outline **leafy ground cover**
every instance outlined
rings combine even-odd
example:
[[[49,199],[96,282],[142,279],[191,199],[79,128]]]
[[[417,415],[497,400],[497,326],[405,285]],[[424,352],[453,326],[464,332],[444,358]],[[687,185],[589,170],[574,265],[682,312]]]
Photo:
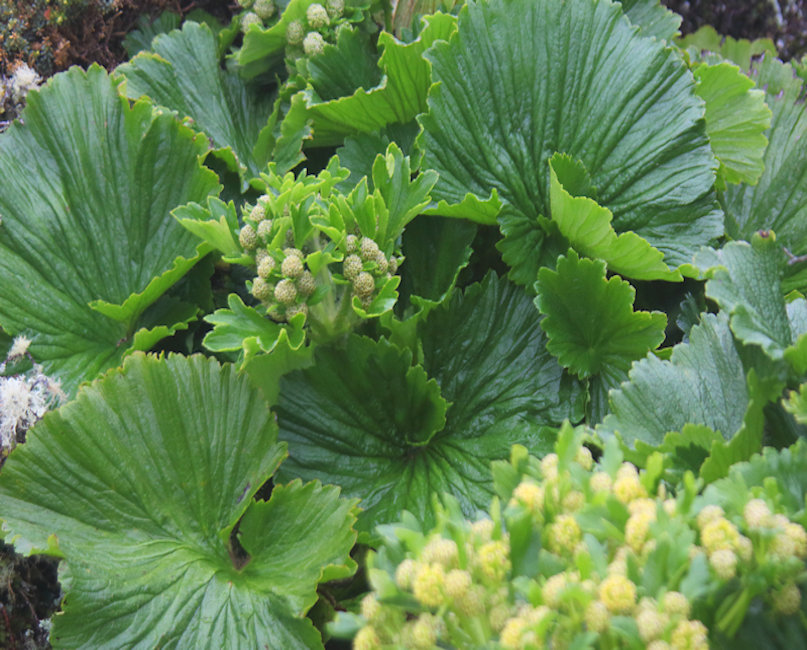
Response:
[[[163,14],[126,35],[127,60],[113,69],[72,67],[41,84],[31,76],[3,86],[24,109],[0,138],[0,422],[4,597],[0,636],[7,647],[541,648],[806,647],[807,529],[804,440],[807,422],[807,220],[804,61],[783,62],[772,40],[727,40],[707,28],[681,38],[681,18],[655,0],[493,0],[389,5],[379,0],[243,0],[227,24],[210,13]]]

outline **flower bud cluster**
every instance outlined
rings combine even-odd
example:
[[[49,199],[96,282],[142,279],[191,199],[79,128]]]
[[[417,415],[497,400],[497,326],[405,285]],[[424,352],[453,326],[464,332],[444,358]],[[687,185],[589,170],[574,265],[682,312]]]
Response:
[[[238,3],[244,10],[240,17],[240,22],[241,30],[246,33],[251,25],[257,25],[261,27],[267,26],[271,23],[275,23],[279,15],[278,7],[273,0],[238,0]]]
[[[562,454],[550,454],[539,460],[514,453],[506,491],[510,500],[491,506],[491,516],[471,524],[458,515],[459,508],[439,511],[437,528],[428,533],[400,535],[396,548],[406,547],[406,556],[386,575],[403,594],[379,606],[389,621],[397,610],[397,628],[383,627],[363,611],[366,624],[353,647],[387,648],[413,636],[404,629],[428,614],[430,647],[551,648],[578,644],[590,647],[640,647],[677,650],[709,648],[715,642],[704,621],[719,625],[720,637],[739,626],[748,609],[739,606],[752,599],[742,590],[753,583],[756,607],[773,619],[800,614],[807,548],[807,531],[770,502],[747,493],[720,506],[695,492],[694,480],[675,497],[631,463],[622,462],[618,447],[609,448],[598,464],[575,437],[579,451],[570,455],[568,438]],[[525,552],[525,521],[533,524],[532,536],[541,542]],[[507,530],[518,525],[521,548],[511,548]],[[418,606],[409,609],[401,605],[408,598]],[[361,645],[360,640],[372,637],[375,645]],[[710,584],[702,586],[703,572],[708,572]],[[388,557],[383,547],[377,557]],[[724,602],[738,606],[719,608]],[[514,482],[512,470],[521,478]]]
[[[367,307],[371,304],[383,282],[397,272],[399,259],[392,255],[388,256],[381,251],[377,243],[371,238],[348,234],[345,244],[347,254],[344,259],[342,266],[342,276],[352,284],[352,296],[358,297],[363,306]]]
[[[314,3],[308,6],[304,16],[299,19],[291,21],[286,28],[287,56],[290,64],[303,57],[312,57],[322,53],[326,44],[335,44],[338,30],[348,24],[346,17],[344,0],[329,0],[324,3]]]

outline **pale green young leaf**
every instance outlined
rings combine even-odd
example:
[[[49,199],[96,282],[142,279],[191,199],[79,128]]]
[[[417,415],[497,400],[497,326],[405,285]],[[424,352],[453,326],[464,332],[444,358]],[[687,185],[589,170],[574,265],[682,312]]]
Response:
[[[691,262],[691,256],[702,245],[723,234],[722,215],[713,192],[716,164],[705,133],[703,103],[695,94],[695,82],[680,57],[657,39],[642,37],[614,3],[603,0],[587,2],[558,2],[554,0],[493,0],[489,2],[469,2],[460,13],[457,33],[447,42],[436,43],[426,55],[432,62],[433,85],[428,100],[429,112],[421,118],[425,167],[437,170],[441,177],[432,194],[435,203],[460,204],[469,192],[485,201],[494,189],[510,210],[505,239],[500,247],[517,280],[531,287],[540,265],[550,257],[541,250],[555,245],[541,218],[548,219],[550,212],[548,159],[557,151],[581,160],[598,190],[597,202],[613,214],[613,229],[618,233],[632,231],[664,254],[664,263],[672,269]],[[533,246],[521,245],[529,238]]]
[[[316,485],[276,487],[269,502],[253,501],[253,495],[269,479],[285,455],[285,445],[277,442],[277,429],[260,393],[230,367],[200,356],[160,358],[138,354],[128,358],[122,367],[80,391],[76,400],[48,415],[29,432],[27,443],[14,451],[5,463],[0,481],[5,536],[22,553],[44,551],[62,557],[61,582],[67,597],[50,633],[53,646],[64,648],[115,647],[148,648],[159,647],[228,648],[256,647],[322,648],[318,632],[303,616],[316,600],[316,587],[323,574],[346,574],[354,566],[348,555],[354,541],[352,503],[338,498],[338,489]],[[240,537],[246,557],[232,546],[231,533],[243,515]],[[308,558],[300,559],[301,548],[309,550]]]
[[[771,122],[771,112],[765,103],[764,91],[755,88],[754,81],[740,71],[739,67],[724,62],[715,65],[701,64],[695,66],[693,73],[698,83],[696,92],[705,102],[706,130],[716,157],[721,164],[719,172],[726,182],[756,184],[764,169],[763,156],[768,142],[764,134]]]
[[[66,390],[72,394],[80,383],[117,364],[131,346],[143,313],[208,249],[170,216],[171,210],[190,201],[202,202],[219,188],[215,174],[202,167],[198,159],[207,148],[201,137],[177,123],[172,116],[158,114],[147,101],[128,104],[101,67],[93,66],[86,72],[76,68],[53,77],[41,91],[30,94],[23,120],[0,136],[0,175],[4,180],[0,201],[0,283],[4,287],[0,305],[0,324],[10,334],[26,333],[33,341],[31,352],[49,373],[61,379]]]
[[[116,70],[126,78],[125,92],[131,99],[146,96],[156,103],[178,113],[179,118],[191,117],[193,128],[201,131],[210,138],[212,150],[230,150],[235,158],[236,168],[232,170],[241,176],[242,191],[246,189],[248,179],[258,176],[270,160],[273,141],[271,131],[273,126],[272,115],[273,94],[251,88],[232,71],[222,69],[220,65],[216,37],[207,25],[186,21],[181,30],[158,36],[153,41],[150,52],[142,52]]]
[[[682,19],[679,15],[663,6],[659,0],[620,0],[623,10],[631,22],[639,27],[642,35],[651,36],[669,41],[678,34]]]
[[[713,54],[738,65],[743,71],[750,71],[752,58],[765,54],[767,58],[774,58],[778,56],[778,52],[772,40],[768,38],[757,39],[753,41],[746,39],[735,39],[730,36],[721,36],[711,25],[704,25],[694,32],[676,40],[679,47],[692,53],[693,58],[699,58],[702,53]]]

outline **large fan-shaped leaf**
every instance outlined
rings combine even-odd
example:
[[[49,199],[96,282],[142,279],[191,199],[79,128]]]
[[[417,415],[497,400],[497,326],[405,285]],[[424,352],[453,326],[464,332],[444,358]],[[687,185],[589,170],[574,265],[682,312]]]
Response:
[[[726,230],[733,238],[749,240],[756,231],[773,229],[776,233],[779,243],[787,247],[796,255],[807,253],[807,151],[802,144],[807,136],[807,113],[804,102],[799,100],[802,83],[793,77],[793,69],[789,66],[766,58],[755,73],[758,87],[766,88],[766,100],[773,113],[770,130],[766,133],[769,143],[763,158],[764,172],[755,186],[729,186],[721,197],[726,214]],[[783,290],[807,287],[807,275],[804,270],[804,263],[790,267],[783,283]]]
[[[665,337],[666,317],[662,312],[633,312],[634,291],[630,284],[615,276],[606,281],[606,266],[602,262],[579,258],[571,250],[569,255],[558,259],[556,272],[542,267],[536,286],[536,305],[546,317],[541,322],[541,326],[548,336],[547,349],[554,354],[562,365],[583,379],[591,379],[592,419],[596,422],[606,414],[608,390],[617,386],[627,378],[627,372],[633,361],[641,358],[661,344]]]
[[[420,331],[424,365],[411,366],[411,356],[386,343],[353,338],[345,350],[319,348],[312,368],[290,374],[282,381],[278,410],[281,437],[290,444],[290,457],[280,476],[321,477],[341,485],[346,495],[363,498],[360,529],[371,530],[374,525],[397,520],[405,508],[425,522],[433,521],[431,506],[433,493],[452,493],[469,513],[490,499],[489,462],[506,456],[513,443],[525,444],[537,454],[551,451],[555,431],[548,428],[572,413],[576,396],[563,388],[561,368],[545,349],[545,338],[538,324],[539,315],[522,289],[492,276],[431,313]]]
[[[229,367],[199,356],[159,358],[137,355],[127,359],[122,372],[116,370],[79,392],[77,399],[40,421],[6,462],[0,481],[4,530],[20,552],[44,551],[63,558],[61,581],[67,594],[62,613],[55,617],[51,639],[56,647],[313,648],[321,645],[318,632],[301,615],[315,602],[317,581],[349,572],[351,562],[347,555],[353,542],[351,503],[338,498],[338,489],[314,484],[276,487],[269,501],[253,501],[253,495],[271,475],[285,454],[285,446],[277,442],[276,428],[259,392]],[[242,514],[239,533],[242,550],[230,537]]]
[[[646,36],[654,36],[661,39],[671,39],[678,34],[682,18],[672,11],[661,5],[660,0],[620,0],[623,9],[631,22],[640,27],[642,34]]]
[[[274,97],[271,93],[250,88],[232,71],[223,70],[220,65],[216,37],[207,25],[186,21],[181,30],[158,36],[153,41],[150,52],[142,52],[117,69],[127,79],[126,94],[133,99],[146,95],[157,103],[192,119],[195,128],[204,132],[211,140],[213,149],[227,149],[230,156],[235,155],[236,170],[242,178],[242,189],[246,189],[246,181],[263,171],[270,158],[272,139],[270,119]]]
[[[30,350],[49,372],[61,378],[68,391],[119,362],[123,354],[137,343],[133,336],[149,319],[145,311],[193,265],[206,246],[197,247],[198,240],[169,216],[172,208],[190,201],[201,201],[218,187],[216,176],[198,163],[207,143],[167,115],[158,115],[146,101],[129,106],[100,67],[94,66],[86,73],[76,68],[54,77],[41,92],[30,94],[23,124],[16,124],[0,137],[0,176],[4,182],[0,200],[0,284],[3,288],[0,303],[0,325],[12,335],[23,331],[34,340]],[[171,333],[177,319],[144,338],[149,344]],[[193,306],[183,320],[196,314]]]
[[[306,93],[306,115],[312,121],[314,141],[318,144],[340,144],[347,134],[375,131],[393,123],[405,123],[426,110],[426,98],[431,82],[431,66],[423,56],[424,51],[438,40],[449,38],[456,28],[456,20],[452,15],[434,14],[423,18],[425,24],[417,39],[410,43],[402,43],[385,31],[379,37],[379,44],[384,50],[378,63],[384,75],[379,85],[369,89],[361,88],[349,96],[322,102],[310,88]]]
[[[715,162],[705,134],[702,102],[695,96],[693,78],[679,57],[656,39],[641,37],[616,5],[606,0],[586,2],[558,2],[554,0],[493,0],[489,2],[469,2],[460,15],[457,34],[447,43],[438,43],[429,51],[435,85],[429,94],[429,113],[422,117],[425,164],[441,173],[432,198],[459,204],[469,191],[485,200],[494,188],[513,212],[501,250],[520,282],[533,283],[548,230],[542,219],[550,214],[548,159],[557,151],[579,158],[591,176],[599,204],[611,209],[616,232],[633,231],[663,252],[669,267],[687,263],[698,247],[723,233],[722,216],[714,201]],[[521,245],[534,232],[531,250]]]

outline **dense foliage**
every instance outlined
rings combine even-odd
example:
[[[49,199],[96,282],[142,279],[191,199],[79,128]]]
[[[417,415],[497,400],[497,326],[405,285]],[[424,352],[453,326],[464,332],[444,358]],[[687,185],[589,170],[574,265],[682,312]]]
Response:
[[[381,0],[244,0],[229,26],[205,14],[183,23],[171,13],[127,36],[131,59],[114,70],[72,68],[18,98],[27,107],[0,140],[0,443],[0,516],[6,541],[19,553],[57,558],[63,597],[49,636],[54,647],[315,648],[352,640],[354,647],[610,648],[805,647],[807,516],[807,335],[807,169],[804,65],[779,61],[772,42],[724,40],[708,29],[679,40],[680,18],[653,0],[481,0],[387,4]]]

